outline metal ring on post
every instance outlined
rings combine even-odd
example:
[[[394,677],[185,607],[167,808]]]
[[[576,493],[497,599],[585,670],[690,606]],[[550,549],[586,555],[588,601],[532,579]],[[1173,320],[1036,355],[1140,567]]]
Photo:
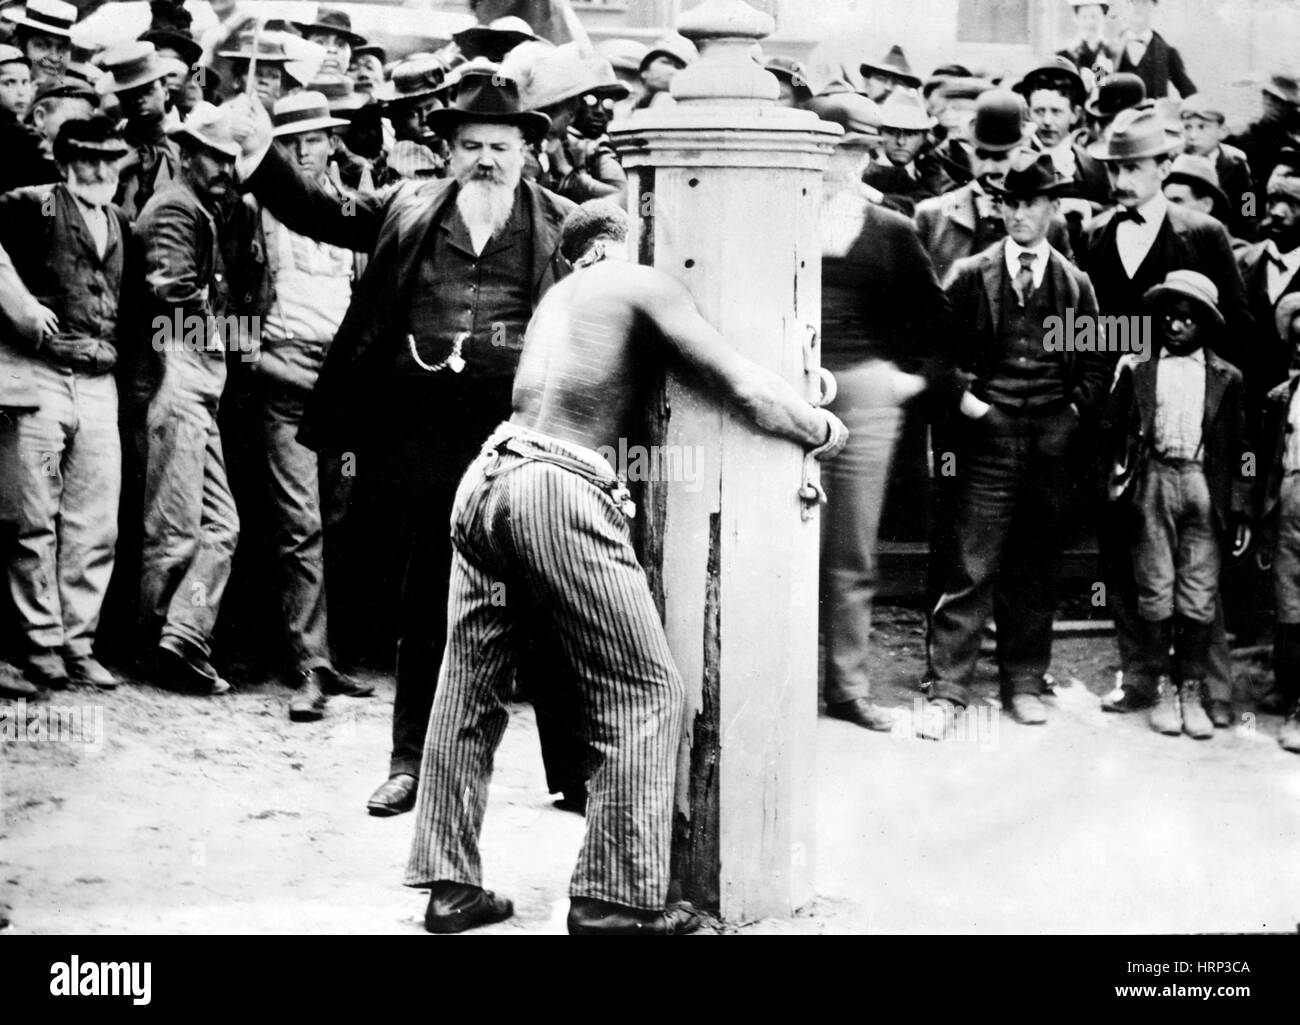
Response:
[[[838,393],[837,381],[831,371],[825,367],[818,367],[817,372],[819,381],[820,399],[813,404],[819,407],[827,406],[834,401]]]

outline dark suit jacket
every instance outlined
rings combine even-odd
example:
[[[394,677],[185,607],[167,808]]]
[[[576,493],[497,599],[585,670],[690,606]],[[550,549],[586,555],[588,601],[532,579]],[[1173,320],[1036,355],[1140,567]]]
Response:
[[[1153,261],[1158,285],[1172,269],[1189,269],[1199,271],[1211,279],[1219,289],[1219,305],[1227,326],[1215,348],[1220,355],[1239,366],[1247,359],[1245,352],[1254,327],[1242,280],[1226,229],[1206,214],[1169,204],[1166,228],[1157,239],[1142,266]],[[1102,213],[1085,227],[1078,263],[1092,278],[1098,279],[1103,271],[1122,273],[1122,268],[1102,267],[1112,252],[1111,244],[1117,228],[1115,217],[1118,207]],[[1133,316],[1143,313],[1140,304],[1131,309],[1103,308],[1103,314]],[[1101,302],[1106,303],[1106,294],[1100,294]]]
[[[1279,503],[1283,471],[1283,457],[1290,429],[1288,419],[1291,402],[1300,383],[1300,370],[1291,371],[1289,378],[1270,390],[1265,400],[1260,431],[1258,452],[1261,460],[1268,459],[1267,464],[1258,468],[1258,487],[1254,497],[1254,508],[1257,519],[1262,525]]]
[[[1292,360],[1291,345],[1278,336],[1274,312],[1278,304],[1270,300],[1267,289],[1268,262],[1264,256],[1265,242],[1259,242],[1238,250],[1236,255],[1254,321],[1254,333],[1245,366],[1241,368],[1246,376],[1247,389],[1254,409],[1258,411],[1265,395],[1277,385],[1286,381]],[[1291,279],[1282,296],[1300,291],[1300,272]]]
[[[917,204],[926,199],[943,194],[953,188],[954,180],[944,169],[938,157],[932,152],[923,151],[915,163],[919,176],[914,180],[904,168],[893,165],[885,165],[873,161],[863,173],[863,182],[883,193],[885,205],[907,216],[913,216]]]
[[[1116,47],[1116,71],[1136,73],[1142,79],[1146,87],[1148,97],[1158,99],[1166,98],[1171,81],[1181,98],[1185,98],[1195,93],[1197,88],[1187,73],[1180,52],[1165,41],[1159,33],[1153,31],[1151,41],[1148,45],[1139,64],[1135,66],[1130,62],[1123,39]]]
[[[953,329],[957,341],[954,351],[962,384],[967,385],[986,380],[994,372],[1001,355],[998,344],[1002,313],[1001,300],[1006,269],[1003,240],[955,265],[945,289],[952,306]],[[1069,401],[1076,405],[1082,418],[1103,398],[1110,370],[1105,354],[1081,352],[1065,352]],[[1048,268],[1061,316],[1068,307],[1074,310],[1076,319],[1098,316],[1096,297],[1089,279],[1059,253],[1054,251],[1050,254]]]
[[[272,147],[247,183],[257,198],[292,232],[371,255],[364,275],[354,288],[352,301],[329,350],[307,407],[299,437],[303,443],[322,451],[351,451],[371,436],[384,411],[392,364],[406,319],[411,284],[415,281],[426,235],[455,194],[454,179],[405,181],[378,193],[339,199],[304,178]],[[534,306],[547,289],[571,269],[559,251],[560,227],[574,204],[526,181],[519,186],[526,190],[531,208]]]
[[[1219,146],[1216,168],[1222,190],[1229,201],[1230,209],[1228,227],[1234,238],[1252,241],[1257,238],[1257,216],[1244,214],[1245,196],[1254,194],[1255,186],[1246,154],[1239,148],[1224,143]],[[1259,197],[1255,196],[1257,206]]]
[[[925,200],[917,205],[915,215],[918,235],[934,266],[934,273],[942,283],[946,280],[951,269],[957,261],[974,254],[978,214],[974,191],[969,184],[942,195]],[[1048,231],[1048,243],[1069,260],[1073,255],[1065,218],[1057,215]]]
[[[1206,378],[1202,429],[1203,445],[1203,465],[1218,530],[1225,533],[1235,520],[1249,516],[1253,479],[1246,476],[1243,455],[1247,450],[1243,380],[1239,370],[1206,349]],[[1106,405],[1103,427],[1108,441],[1107,451],[1136,460],[1131,479],[1138,482],[1153,452],[1157,392],[1156,385],[1159,356],[1143,362],[1123,359]],[[1124,492],[1130,500],[1135,488]]]

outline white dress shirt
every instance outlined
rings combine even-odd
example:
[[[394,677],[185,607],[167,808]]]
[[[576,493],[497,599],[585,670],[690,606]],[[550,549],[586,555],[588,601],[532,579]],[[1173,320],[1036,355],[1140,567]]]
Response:
[[[1156,451],[1165,458],[1201,459],[1206,371],[1204,348],[1186,355],[1174,356],[1166,350],[1161,353],[1156,365],[1156,386],[1155,441]]]
[[[1300,265],[1300,246],[1285,254],[1279,252],[1274,241],[1270,238],[1264,245],[1264,252],[1268,260],[1266,285],[1270,302],[1276,304],[1290,283]],[[1280,260],[1283,266],[1279,267],[1273,260]]]
[[[1283,468],[1285,473],[1300,472],[1300,389],[1297,389],[1290,402],[1287,420],[1289,428],[1286,435],[1286,441],[1283,454]]]
[[[1130,278],[1134,277],[1154,243],[1167,214],[1168,201],[1160,191],[1155,196],[1137,208],[1145,221],[1140,225],[1131,220],[1125,220],[1117,225],[1116,243],[1125,273]]]
[[[1058,173],[1068,179],[1074,180],[1077,164],[1072,138],[1068,135],[1054,147],[1047,150]]]
[[[1140,63],[1152,39],[1153,30],[1149,30],[1139,36],[1131,36],[1126,43],[1126,52],[1131,63],[1136,66]]]
[[[97,253],[102,260],[106,251],[108,240],[108,223],[106,210],[102,207],[95,207],[85,203],[79,198],[74,196],[76,206],[95,243]]]
[[[1035,291],[1041,287],[1048,261],[1051,247],[1045,239],[1041,240],[1036,246],[1026,249],[1009,237],[1006,239],[1005,254],[1005,261],[1008,272],[1013,282],[1020,269],[1020,253],[1029,252],[1034,255],[1034,261],[1031,267]]]

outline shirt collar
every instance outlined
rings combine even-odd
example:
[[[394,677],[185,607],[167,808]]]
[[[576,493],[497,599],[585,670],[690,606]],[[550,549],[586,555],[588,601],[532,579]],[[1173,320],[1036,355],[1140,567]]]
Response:
[[[1154,33],[1154,29],[1149,29],[1140,35],[1135,35],[1130,38],[1130,42],[1143,45],[1149,45],[1152,39]]]
[[[1161,353],[1161,359],[1172,359],[1187,360],[1202,364],[1206,364],[1205,352],[1204,345],[1191,353],[1176,355],[1171,353],[1162,346]]]
[[[1158,191],[1153,197],[1138,207],[1137,210],[1142,216],[1146,225],[1157,227],[1165,218],[1169,204],[1162,192]]]
[[[1280,261],[1289,268],[1300,268],[1300,247],[1295,248],[1288,253],[1284,254],[1279,251],[1273,239],[1269,239],[1263,244],[1266,255]]]
[[[1034,270],[1036,278],[1038,269],[1047,258],[1051,247],[1044,237],[1037,245],[1027,248],[1020,245],[1008,236],[1006,240],[1005,258],[1007,267],[1013,274],[1019,272],[1019,258],[1021,253],[1026,252],[1032,253],[1034,257]]]

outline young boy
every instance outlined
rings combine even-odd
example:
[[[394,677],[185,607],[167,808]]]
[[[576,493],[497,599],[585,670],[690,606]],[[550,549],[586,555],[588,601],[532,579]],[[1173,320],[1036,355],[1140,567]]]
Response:
[[[1244,551],[1250,538],[1246,514],[1249,492],[1245,475],[1244,389],[1241,373],[1208,349],[1213,331],[1224,326],[1215,284],[1197,271],[1175,270],[1143,297],[1161,347],[1157,358],[1146,362],[1123,358],[1108,404],[1106,426],[1127,470],[1127,486],[1111,490],[1131,503],[1138,520],[1132,558],[1137,587],[1142,667],[1159,685],[1150,725],[1160,733],[1208,739],[1215,730],[1205,708],[1207,663],[1218,592],[1223,542],[1231,530],[1234,556]],[[1175,689],[1171,643],[1175,648],[1180,686]]]
[[[1207,158],[1213,163],[1222,189],[1229,203],[1230,216],[1226,226],[1234,237],[1249,240],[1257,238],[1257,217],[1246,201],[1255,192],[1247,156],[1243,151],[1223,141],[1227,136],[1226,115],[1222,105],[1199,93],[1183,101],[1181,113],[1186,153]]]
[[[1265,485],[1261,519],[1278,509],[1277,536],[1273,567],[1276,613],[1274,648],[1275,689],[1288,701],[1287,715],[1279,734],[1279,743],[1285,750],[1300,754],[1300,406],[1295,399],[1300,386],[1300,292],[1284,296],[1275,313],[1279,337],[1290,344],[1294,356],[1290,378],[1272,390],[1266,400],[1260,449],[1272,459],[1267,472],[1260,475]]]

